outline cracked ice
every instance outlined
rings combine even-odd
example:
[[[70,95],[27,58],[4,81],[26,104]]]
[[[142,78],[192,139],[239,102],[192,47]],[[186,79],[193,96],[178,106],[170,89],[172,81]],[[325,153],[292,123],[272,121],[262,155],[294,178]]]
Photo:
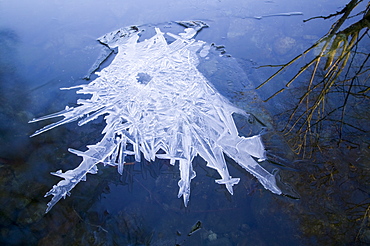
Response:
[[[122,174],[126,156],[134,156],[137,163],[143,158],[151,162],[157,158],[169,160],[172,165],[179,164],[180,176],[178,198],[182,196],[185,207],[189,202],[191,180],[197,176],[191,164],[195,156],[199,155],[207,162],[207,166],[218,171],[220,178],[215,182],[225,185],[228,191],[233,194],[233,186],[239,182],[239,178],[230,177],[225,160],[224,153],[246,170],[255,176],[264,187],[274,193],[282,194],[276,183],[275,177],[256,162],[265,159],[265,151],[260,135],[249,137],[240,137],[231,114],[236,113],[248,116],[244,111],[233,106],[229,101],[216,91],[210,83],[197,69],[199,55],[206,56],[210,46],[202,41],[195,40],[194,35],[207,24],[200,21],[179,22],[186,27],[184,32],[179,34],[163,33],[159,28],[155,28],[155,35],[139,43],[140,30],[136,27],[123,28],[105,35],[97,40],[111,48],[118,48],[118,53],[109,66],[96,73],[98,77],[90,83],[66,89],[79,89],[76,93],[91,94],[91,99],[78,99],[76,108],[66,107],[63,111],[32,120],[32,122],[58,117],[64,117],[59,121],[49,125],[35,132],[32,137],[63,124],[78,120],[78,126],[83,125],[103,115],[106,125],[102,132],[103,136],[100,142],[87,146],[88,150],[83,152],[72,149],[68,150],[84,159],[77,168],[64,172],[60,170],[51,174],[64,178],[44,196],[54,195],[46,209],[47,213],[61,198],[65,198],[78,183],[86,180],[86,173],[94,174],[98,172],[97,163],[118,167],[118,172]],[[166,40],[166,36],[175,39],[170,44]]]

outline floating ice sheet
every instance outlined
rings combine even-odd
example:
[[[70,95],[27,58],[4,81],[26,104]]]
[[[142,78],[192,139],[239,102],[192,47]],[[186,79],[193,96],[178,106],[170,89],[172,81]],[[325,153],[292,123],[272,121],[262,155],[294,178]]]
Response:
[[[166,33],[155,27],[152,37],[139,42],[141,32],[140,27],[133,26],[120,29],[102,36],[98,40],[111,49],[117,48],[118,52],[109,66],[96,73],[98,77],[90,83],[66,89],[79,89],[76,93],[91,94],[91,99],[79,99],[76,107],[66,107],[63,111],[32,120],[32,122],[58,117],[64,117],[60,121],[46,126],[35,132],[32,137],[63,124],[78,120],[78,126],[83,125],[99,117],[104,117],[106,125],[102,132],[103,136],[100,142],[88,146],[88,151],[68,150],[84,159],[77,168],[64,172],[60,170],[51,174],[64,178],[44,196],[54,195],[48,206],[46,213],[63,197],[70,194],[71,190],[81,181],[85,181],[87,173],[94,174],[98,172],[97,163],[118,167],[118,171],[121,175],[127,156],[134,156],[138,163],[142,157],[149,161],[153,161],[157,158],[169,160],[172,165],[179,164],[180,174],[178,198],[183,197],[183,203],[187,206],[190,194],[190,182],[196,175],[192,165],[194,157],[199,155],[207,162],[207,166],[218,171],[220,178],[215,182],[225,185],[228,191],[233,194],[233,187],[240,179],[231,177],[225,162],[224,153],[230,157],[242,167],[255,176],[265,188],[277,194],[282,194],[276,184],[275,177],[256,162],[265,160],[265,150],[259,135],[248,137],[239,136],[232,116],[233,112],[248,116],[244,111],[234,106],[216,90],[197,68],[199,57],[205,57],[210,48],[205,42],[193,39],[197,32],[208,25],[200,21],[178,22],[186,29],[180,34]]]

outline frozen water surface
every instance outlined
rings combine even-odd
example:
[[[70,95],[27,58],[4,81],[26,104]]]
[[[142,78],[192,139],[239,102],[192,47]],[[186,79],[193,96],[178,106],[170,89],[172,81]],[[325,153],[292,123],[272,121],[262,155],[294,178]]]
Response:
[[[233,186],[239,182],[239,178],[230,177],[224,156],[226,154],[247,171],[254,175],[265,188],[276,194],[282,194],[276,184],[275,177],[256,162],[265,160],[265,151],[260,135],[245,137],[239,135],[232,116],[233,113],[249,116],[246,112],[234,106],[216,90],[197,68],[200,57],[206,57],[210,48],[209,44],[194,38],[198,31],[207,26],[203,21],[189,21],[177,23],[185,28],[182,33],[170,33],[153,26],[154,33],[150,38],[141,41],[143,30],[138,26],[125,27],[107,34],[97,39],[103,44],[111,49],[117,49],[117,53],[110,65],[95,74],[99,76],[90,83],[64,89],[78,89],[78,94],[91,94],[91,99],[79,99],[76,107],[66,107],[63,111],[32,120],[32,122],[58,117],[64,117],[60,121],[46,126],[32,134],[34,136],[61,125],[78,120],[78,126],[83,125],[99,117],[104,117],[106,125],[102,132],[103,138],[94,145],[88,145],[88,150],[83,152],[69,148],[70,152],[82,157],[82,161],[77,168],[64,172],[60,170],[51,174],[64,178],[45,195],[54,195],[48,204],[47,213],[61,198],[65,198],[78,183],[86,180],[86,173],[94,174],[98,172],[97,164],[116,166],[121,175],[127,156],[134,156],[137,163],[143,158],[151,162],[157,158],[169,160],[172,165],[179,165],[180,174],[178,198],[182,196],[186,207],[189,200],[191,180],[196,176],[192,163],[195,156],[199,155],[207,162],[207,166],[218,171],[221,178],[215,181],[219,184],[224,184],[229,192],[233,194]],[[99,62],[93,66],[92,71],[99,67]],[[102,61],[106,58],[101,56]]]

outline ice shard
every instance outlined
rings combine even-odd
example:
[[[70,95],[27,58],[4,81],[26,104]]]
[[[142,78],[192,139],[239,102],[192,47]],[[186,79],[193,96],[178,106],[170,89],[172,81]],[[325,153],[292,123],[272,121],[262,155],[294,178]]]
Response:
[[[99,163],[118,167],[118,172],[122,174],[126,156],[133,156],[138,163],[143,158],[151,162],[157,158],[169,160],[171,165],[179,164],[180,174],[178,198],[183,197],[183,203],[187,206],[190,194],[190,182],[196,175],[192,165],[193,158],[198,155],[207,162],[207,166],[218,171],[220,178],[215,182],[225,185],[228,191],[233,194],[233,186],[239,182],[239,178],[233,178],[229,174],[224,155],[226,154],[246,170],[255,176],[265,188],[276,194],[282,194],[276,183],[275,177],[256,162],[265,159],[265,150],[259,134],[249,137],[239,136],[232,114],[235,113],[247,115],[244,111],[234,106],[213,87],[197,68],[200,56],[206,56],[210,45],[194,38],[198,31],[207,25],[201,21],[177,22],[185,27],[183,32],[178,34],[162,32],[158,27],[154,28],[153,36],[139,42],[141,31],[139,27],[133,26],[120,29],[102,36],[97,40],[112,49],[117,47],[118,51],[110,65],[95,74],[99,76],[89,83],[66,89],[79,89],[76,93],[92,95],[90,99],[79,99],[76,107],[66,107],[63,111],[29,121],[33,122],[56,117],[63,117],[60,121],[46,126],[35,132],[32,137],[63,124],[78,120],[78,126],[83,125],[99,117],[104,117],[106,125],[102,132],[103,138],[97,144],[87,146],[88,150],[83,152],[72,149],[68,151],[82,157],[82,161],[77,168],[65,172],[59,171],[51,174],[64,178],[44,196],[54,195],[46,209],[47,213],[61,198],[65,198],[78,183],[86,180],[86,173],[95,174]],[[172,42],[167,41],[165,37],[170,38]]]

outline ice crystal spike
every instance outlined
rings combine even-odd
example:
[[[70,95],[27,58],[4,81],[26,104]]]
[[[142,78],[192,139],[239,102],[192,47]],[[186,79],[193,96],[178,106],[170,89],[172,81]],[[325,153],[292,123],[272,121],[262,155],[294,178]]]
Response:
[[[90,83],[70,88],[80,88],[76,93],[91,94],[91,99],[77,100],[78,106],[30,121],[32,122],[57,117],[64,118],[35,132],[34,136],[60,125],[78,120],[80,126],[104,115],[106,125],[102,132],[104,138],[96,144],[88,146],[88,150],[83,152],[71,149],[69,151],[83,158],[79,166],[66,172],[58,171],[52,174],[64,178],[44,196],[54,195],[48,206],[46,213],[62,198],[66,196],[81,181],[86,180],[86,174],[97,174],[97,164],[102,163],[118,167],[118,172],[122,174],[126,156],[134,156],[137,163],[143,158],[151,162],[157,158],[169,160],[172,165],[179,164],[180,174],[178,198],[182,197],[186,207],[188,203],[190,194],[190,182],[197,176],[192,166],[193,157],[199,155],[207,162],[207,166],[218,171],[220,178],[215,182],[225,185],[228,191],[233,194],[233,187],[240,179],[230,177],[225,160],[224,154],[235,160],[238,164],[256,177],[265,188],[276,194],[282,194],[276,183],[275,177],[254,160],[265,160],[265,150],[259,135],[248,137],[239,136],[232,114],[237,113],[247,115],[245,112],[235,107],[215,89],[197,68],[199,55],[206,56],[210,46],[204,42],[193,39],[197,32],[208,25],[200,21],[177,22],[186,28],[182,34],[164,33],[158,28],[154,28],[155,32],[154,36],[139,42],[140,28],[133,26],[120,29],[102,36],[97,40],[110,48],[118,48],[118,52],[110,65],[95,74],[99,76]],[[173,38],[173,42],[167,42],[166,37]]]

